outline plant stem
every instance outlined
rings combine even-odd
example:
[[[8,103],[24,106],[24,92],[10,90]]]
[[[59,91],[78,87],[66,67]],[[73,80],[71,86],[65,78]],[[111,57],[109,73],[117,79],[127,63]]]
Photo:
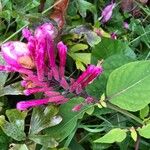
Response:
[[[143,121],[141,119],[127,111],[120,108],[108,102],[106,103],[107,105],[107,107],[111,109],[121,113],[122,114],[131,118],[137,122],[142,125],[144,125]]]

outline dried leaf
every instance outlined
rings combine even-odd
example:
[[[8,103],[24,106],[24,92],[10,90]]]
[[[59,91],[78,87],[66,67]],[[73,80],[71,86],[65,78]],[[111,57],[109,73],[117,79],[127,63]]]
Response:
[[[54,3],[58,3],[54,8],[50,16],[51,19],[55,20],[60,30],[62,29],[65,23],[65,15],[68,7],[69,1],[70,0],[60,0],[62,1],[58,0]],[[57,2],[60,1],[59,3]]]

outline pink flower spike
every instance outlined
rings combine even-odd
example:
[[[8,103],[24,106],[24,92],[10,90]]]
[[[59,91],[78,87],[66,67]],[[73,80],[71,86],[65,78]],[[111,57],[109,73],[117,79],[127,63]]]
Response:
[[[113,11],[114,7],[115,9],[116,4],[114,3],[107,5],[103,10],[101,15],[102,19],[102,22],[105,23],[109,21],[112,15]]]
[[[83,104],[79,104],[75,106],[74,106],[72,110],[73,112],[77,112],[80,111],[83,106]]]
[[[22,33],[23,37],[27,39],[28,41],[29,39],[32,35],[31,31],[27,28],[24,28],[22,31]]]
[[[23,43],[24,42],[14,41],[10,41],[12,42],[8,42],[2,45],[1,48],[3,55],[4,58],[7,63],[8,64],[13,67],[18,68],[23,67],[21,63],[20,64],[19,59],[23,57],[27,57],[30,58],[31,56],[30,57],[30,52],[28,48],[27,49],[27,44]]]
[[[41,106],[40,105],[46,104],[50,101],[49,100],[48,98],[44,99],[34,100],[24,101],[18,102],[16,108],[19,110],[25,110],[31,107]]]
[[[70,87],[69,91],[72,92],[77,88],[79,84],[85,80],[94,70],[95,65],[94,67],[94,65],[89,65],[88,67],[78,78]]]
[[[63,42],[62,41],[58,43],[57,46],[59,54],[59,58],[60,62],[59,65],[59,70],[60,78],[64,76],[65,66],[66,62],[67,50],[67,46],[63,44]]]

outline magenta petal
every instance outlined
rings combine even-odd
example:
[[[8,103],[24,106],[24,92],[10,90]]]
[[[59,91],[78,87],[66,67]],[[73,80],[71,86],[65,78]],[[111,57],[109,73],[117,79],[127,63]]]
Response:
[[[8,42],[2,45],[1,48],[2,53],[4,58],[7,63],[8,64],[13,67],[18,68],[23,66],[18,62],[19,58],[25,56],[29,56],[30,58],[30,52],[27,46],[28,45],[22,42],[16,41],[10,41],[12,42]]]
[[[61,42],[58,43],[57,46],[59,54],[59,61],[60,59],[59,66],[59,70],[60,78],[64,76],[65,68],[66,61],[67,51],[67,46],[63,44],[62,40]]]
[[[112,15],[114,7],[115,9],[116,4],[114,3],[108,5],[103,9],[102,13],[101,18],[102,16],[102,22],[104,23],[110,20],[110,19]]]
[[[23,37],[27,39],[28,41],[29,39],[32,35],[31,31],[27,28],[24,28],[22,31],[22,33]]]

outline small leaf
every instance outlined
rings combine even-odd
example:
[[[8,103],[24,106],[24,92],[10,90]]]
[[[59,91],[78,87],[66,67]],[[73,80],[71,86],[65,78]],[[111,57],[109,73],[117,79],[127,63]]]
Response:
[[[21,91],[23,91],[21,86],[20,83],[21,82],[19,82],[6,86],[2,89],[0,89],[0,96],[9,95],[23,95],[23,92]]]
[[[150,131],[149,133],[150,129],[150,124],[146,124],[148,125],[141,127],[143,128],[138,128],[137,130],[141,136],[146,138],[149,139],[150,139]]]
[[[88,45],[79,43],[80,44],[76,44],[71,47],[69,51],[72,52],[76,52],[82,50],[83,51],[87,49],[88,49]]]
[[[133,126],[130,130],[132,139],[135,141],[137,141],[137,133],[134,127]]]
[[[32,135],[37,134],[44,129],[50,127],[54,126],[58,124],[62,121],[62,118],[61,117],[56,115],[58,113],[58,109],[54,106],[50,105],[51,106],[47,106],[45,109],[42,107],[34,108],[31,119],[30,125],[30,129],[29,133]]]
[[[29,139],[33,141],[38,144],[43,145],[45,147],[50,148],[54,148],[58,146],[58,143],[54,140],[56,139],[52,138],[48,135],[36,135],[34,136],[29,136]]]
[[[140,111],[140,118],[144,119],[144,118],[148,116],[149,112],[149,106],[148,105],[146,106],[142,109]]]
[[[92,12],[93,14],[96,13],[96,8],[93,4],[88,2],[84,0],[77,0],[76,3],[77,3],[77,7],[79,10],[79,11],[83,18],[86,17],[86,11],[88,10]]]
[[[119,128],[115,128],[117,129],[113,129],[106,134],[102,137],[94,141],[94,142],[99,143],[107,143],[122,142],[126,137],[126,131]]]

